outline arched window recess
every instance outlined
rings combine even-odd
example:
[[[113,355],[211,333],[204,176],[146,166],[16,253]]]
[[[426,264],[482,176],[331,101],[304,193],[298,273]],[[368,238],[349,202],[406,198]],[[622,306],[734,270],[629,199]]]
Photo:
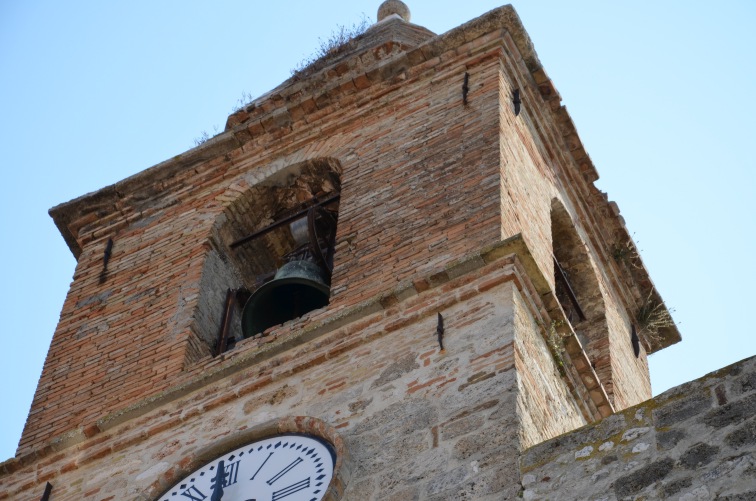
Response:
[[[245,254],[255,254],[263,247],[278,255],[272,256],[275,267],[256,268],[251,278],[247,272],[247,282],[253,282],[249,288],[228,289],[221,326],[215,350],[216,356],[233,347],[236,338],[229,335],[233,311],[243,305],[241,316],[241,332],[244,339],[261,334],[269,328],[299,317],[313,310],[327,306],[329,301],[331,277],[333,269],[340,191],[322,192],[292,208],[281,211],[274,221],[228,244],[229,253],[239,255],[243,261]],[[264,245],[255,242],[265,239]]]
[[[562,203],[556,198],[552,200],[551,221],[552,245],[554,272],[554,293],[567,319],[584,349],[592,365],[611,398],[613,398],[611,357],[609,351],[609,333],[606,317],[604,299],[597,274],[587,247],[576,228],[572,218]]]
[[[234,347],[236,341],[264,335],[266,330],[329,304],[331,274],[334,266],[336,234],[340,202],[342,168],[339,161],[333,158],[323,157],[283,166],[261,181],[245,186],[246,180],[241,178],[219,195],[218,201],[223,203],[223,209],[217,214],[204,246],[205,252],[197,297],[192,309],[185,363],[189,365],[208,355],[217,356]]]

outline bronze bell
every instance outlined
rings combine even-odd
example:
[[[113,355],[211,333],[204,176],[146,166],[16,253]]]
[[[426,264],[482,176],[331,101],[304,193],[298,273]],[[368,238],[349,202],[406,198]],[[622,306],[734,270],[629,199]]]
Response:
[[[290,224],[291,235],[297,247],[283,257],[286,262],[277,271],[273,279],[256,290],[245,304],[242,314],[242,335],[247,338],[263,332],[269,328],[299,317],[308,312],[328,305],[330,294],[330,282],[333,265],[333,254],[336,230],[336,218],[330,211],[318,206],[313,206],[308,209],[306,217],[295,220]]]
[[[322,308],[328,304],[330,292],[329,282],[330,274],[320,266],[308,260],[295,260],[284,264],[276,273],[274,279],[258,288],[252,295],[246,303],[242,314],[242,333],[245,338],[258,334],[271,327],[301,316],[306,313],[315,309]]]

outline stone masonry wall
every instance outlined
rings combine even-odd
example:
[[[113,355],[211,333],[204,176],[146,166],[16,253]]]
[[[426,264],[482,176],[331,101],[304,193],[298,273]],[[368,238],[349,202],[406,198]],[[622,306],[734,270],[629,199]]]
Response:
[[[295,341],[304,331],[293,326],[288,336],[261,346],[280,349],[263,358],[254,338],[241,343],[238,351],[208,361],[194,373],[196,382],[133,407],[128,415],[113,415],[93,436],[26,461],[5,462],[0,475],[0,499],[37,500],[49,480],[55,501],[153,499],[198,464],[212,444],[231,443],[257,429],[273,430],[269,423],[303,423],[293,416],[307,416],[321,423],[308,431],[328,434],[339,454],[339,482],[344,496],[330,499],[498,500],[515,498],[518,490],[518,390],[514,345],[532,343],[532,321],[515,329],[513,318],[535,308],[518,274],[516,261],[512,255],[471,270],[441,285],[426,284],[426,290],[327,331],[305,343]],[[546,392],[566,394],[563,382],[555,370],[540,381]],[[440,351],[436,335],[438,311],[445,317],[444,351]]]
[[[579,500],[602,501],[650,499],[746,501],[756,499],[756,356],[737,363],[699,379],[672,389],[653,399],[614,415],[597,423],[540,444],[524,452],[520,463],[524,499],[539,500]]]

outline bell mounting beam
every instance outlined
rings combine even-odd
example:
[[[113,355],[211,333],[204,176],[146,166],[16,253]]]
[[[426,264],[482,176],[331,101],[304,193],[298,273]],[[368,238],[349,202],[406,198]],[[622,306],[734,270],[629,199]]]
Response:
[[[281,226],[306,215],[310,208],[318,206],[325,206],[340,199],[340,193],[338,193],[321,201],[314,197],[313,201],[307,207],[291,215],[274,222],[267,226],[231,243],[229,247],[233,249],[256,238],[265,234]]]

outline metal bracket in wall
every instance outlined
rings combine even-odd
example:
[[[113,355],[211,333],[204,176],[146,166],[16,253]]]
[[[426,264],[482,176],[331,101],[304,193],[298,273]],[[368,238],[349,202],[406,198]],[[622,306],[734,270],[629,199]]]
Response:
[[[107,269],[108,263],[112,253],[113,243],[113,239],[109,238],[106,245],[103,258],[103,268],[100,275],[99,280],[100,285],[105,282],[107,277]]]
[[[463,93],[463,104],[466,105],[468,104],[467,96],[469,91],[469,73],[465,72],[464,77],[464,81],[462,89]]]
[[[49,501],[53,485],[48,482],[47,481],[44,492],[41,498],[40,497],[40,501]]]
[[[515,116],[518,116],[520,112],[521,108],[521,104],[520,93],[519,89],[515,89],[513,92],[513,100],[514,110]]]
[[[634,324],[631,324],[631,342],[633,349],[635,357],[638,358],[640,354],[640,340],[638,335]]]

